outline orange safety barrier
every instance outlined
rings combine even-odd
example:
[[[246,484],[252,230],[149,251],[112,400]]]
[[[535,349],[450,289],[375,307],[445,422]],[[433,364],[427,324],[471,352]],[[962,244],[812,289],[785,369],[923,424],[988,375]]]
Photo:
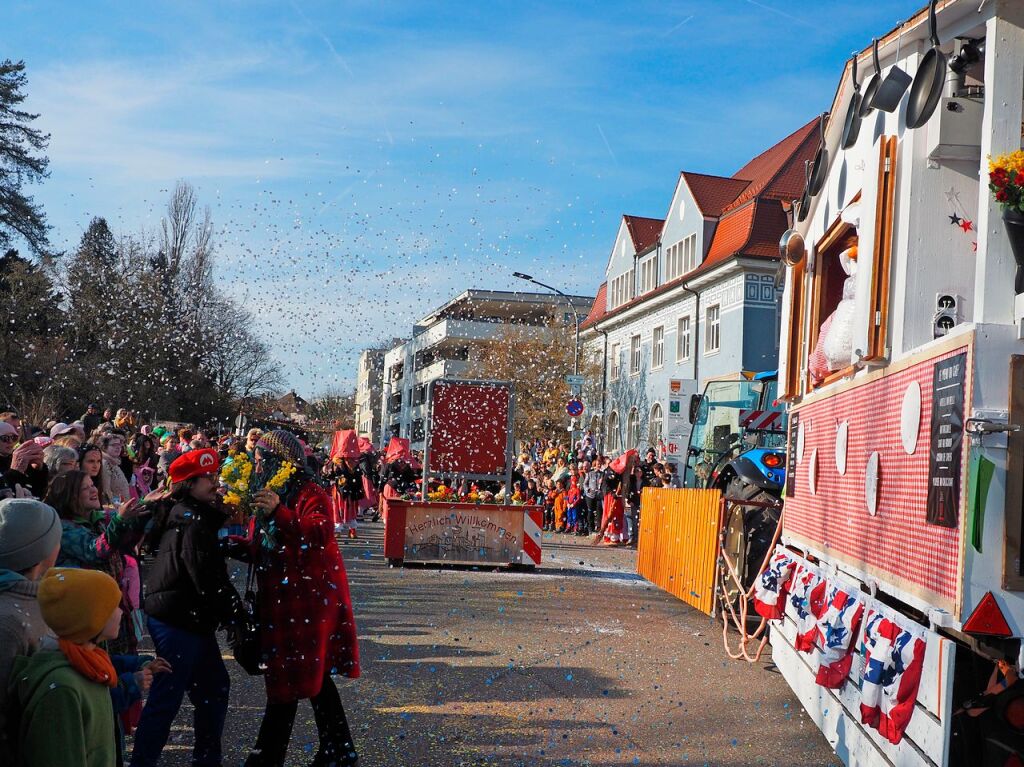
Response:
[[[644,488],[641,497],[640,527],[637,571],[644,578],[706,614],[713,614],[721,511],[721,494],[719,490]]]

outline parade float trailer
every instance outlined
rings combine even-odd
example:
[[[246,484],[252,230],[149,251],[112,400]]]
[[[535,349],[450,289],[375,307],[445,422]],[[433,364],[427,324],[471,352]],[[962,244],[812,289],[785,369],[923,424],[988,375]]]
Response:
[[[1020,149],[1024,84],[1024,1],[947,0],[922,10],[848,63],[823,130],[820,149],[807,171],[807,192],[793,205],[794,227],[781,241],[786,272],[779,393],[790,405],[786,495],[779,544],[755,588],[757,611],[769,618],[774,662],[843,761],[849,765],[1023,764],[1024,682],[989,700],[986,713],[968,724],[979,732],[969,757],[961,756],[958,709],[985,690],[996,659],[1020,664],[1024,616],[1024,516],[1024,299],[1006,222],[988,188],[988,158]]]
[[[533,567],[541,563],[542,510],[538,507],[495,502],[490,492],[477,490],[460,494],[450,490],[468,483],[503,483],[503,499],[512,499],[514,394],[510,383],[491,381],[441,379],[431,382],[429,389],[421,491],[418,498],[389,500],[385,528],[385,556],[393,566],[407,561],[476,564],[486,563]],[[440,480],[440,492],[431,493],[431,480]]]

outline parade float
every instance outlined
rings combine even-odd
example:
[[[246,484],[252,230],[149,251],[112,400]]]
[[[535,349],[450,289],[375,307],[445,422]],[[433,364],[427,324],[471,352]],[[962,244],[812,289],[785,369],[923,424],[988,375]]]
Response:
[[[419,494],[387,498],[384,555],[393,566],[408,562],[432,562],[473,564],[503,564],[531,568],[541,563],[542,509],[523,504],[512,484],[514,395],[510,384],[492,381],[438,379],[429,386],[422,477]]]
[[[793,203],[794,226],[781,242],[786,278],[780,359],[780,395],[790,406],[785,502],[778,540],[751,592],[757,612],[767,619],[774,662],[841,759],[848,765],[1024,765],[1024,682],[1018,681],[1024,625],[1024,570],[1021,553],[1024,486],[1024,286],[1020,276],[1024,247],[1014,253],[1024,179],[1021,129],[1024,86],[1024,3],[950,0],[925,9],[857,55],[847,66],[824,127],[803,198]]]

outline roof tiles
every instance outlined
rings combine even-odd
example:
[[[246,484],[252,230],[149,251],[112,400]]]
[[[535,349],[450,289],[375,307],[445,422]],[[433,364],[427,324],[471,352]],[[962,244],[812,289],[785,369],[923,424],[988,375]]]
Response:
[[[625,215],[623,217],[637,253],[642,253],[656,244],[660,236],[664,223],[664,219],[649,218],[637,216]]]
[[[691,172],[683,171],[682,176],[702,213],[707,216],[718,217],[726,207],[736,199],[749,185],[751,181],[740,178],[730,178]]]

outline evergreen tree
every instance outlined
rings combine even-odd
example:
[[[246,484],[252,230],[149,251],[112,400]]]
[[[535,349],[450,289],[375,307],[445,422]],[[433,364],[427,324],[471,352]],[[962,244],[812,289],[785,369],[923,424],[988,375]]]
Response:
[[[0,64],[0,250],[9,247],[17,236],[21,237],[36,255],[45,255],[48,247],[47,226],[41,206],[23,192],[22,187],[25,182],[37,182],[48,176],[48,158],[41,153],[47,148],[49,136],[30,126],[38,116],[19,109],[26,96],[23,91],[26,81],[24,61],[2,60]]]

